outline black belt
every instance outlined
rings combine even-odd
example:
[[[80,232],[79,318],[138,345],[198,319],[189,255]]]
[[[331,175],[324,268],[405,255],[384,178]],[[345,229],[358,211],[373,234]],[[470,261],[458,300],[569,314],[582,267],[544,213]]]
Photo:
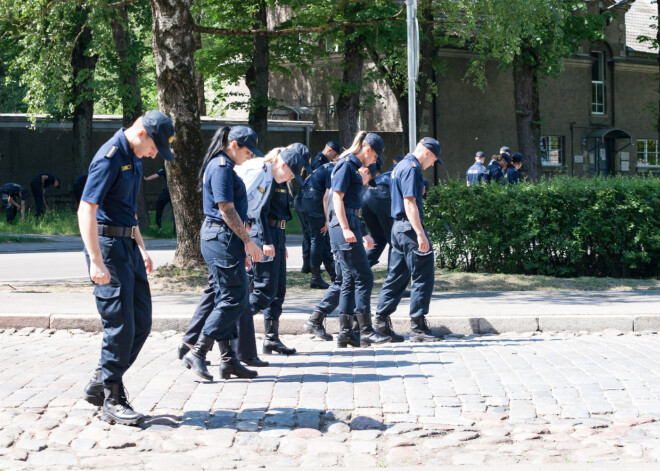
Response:
[[[278,227],[283,230],[285,229],[286,224],[286,220],[271,219],[270,218],[268,223],[270,227]]]
[[[223,221],[218,221],[207,219],[205,222],[205,224],[209,227],[215,227],[213,226],[228,228],[228,225]]]
[[[394,220],[398,221],[409,221],[407,217],[401,216],[403,217],[399,217]]]
[[[99,235],[103,236],[112,237],[125,237],[135,239],[135,230],[136,226],[125,227],[117,226],[110,226],[102,224],[98,224],[98,231]]]
[[[307,186],[306,191],[320,192],[324,192],[324,190],[322,190],[312,187],[308,187]]]
[[[349,214],[357,216],[360,218],[362,218],[362,210],[361,208],[359,209],[345,208],[345,212],[348,216]]]

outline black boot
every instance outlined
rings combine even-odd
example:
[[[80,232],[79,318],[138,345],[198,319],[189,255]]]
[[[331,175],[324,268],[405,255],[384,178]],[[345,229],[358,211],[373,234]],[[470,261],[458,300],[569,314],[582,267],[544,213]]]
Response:
[[[333,336],[327,333],[323,324],[323,322],[326,316],[325,312],[318,309],[315,309],[305,324],[304,328],[308,333],[312,334],[321,339],[327,341],[333,340]]]
[[[375,318],[374,330],[379,334],[383,336],[387,336],[391,337],[391,343],[399,343],[405,340],[403,336],[395,333],[392,329],[392,325],[391,321],[390,316],[386,315],[382,316],[376,315]]]
[[[248,366],[255,367],[265,367],[269,366],[269,362],[261,360],[258,356],[245,360],[240,361]]]
[[[202,333],[199,337],[197,342],[191,351],[184,355],[182,362],[186,368],[190,369],[203,379],[209,381],[213,381],[213,376],[208,371],[206,365],[206,354],[212,347],[215,341],[213,338],[209,337]]]
[[[327,272],[330,277],[331,280],[334,284],[334,282],[336,278],[336,273],[334,264],[331,263],[330,265],[325,267]]]
[[[184,343],[181,343],[178,348],[177,350],[178,354],[178,357],[181,361],[185,355],[187,353],[190,351],[190,347]]]
[[[83,396],[84,399],[91,404],[99,407],[103,405],[105,397],[104,392],[101,367],[97,367],[94,372],[90,380],[84,389]]]
[[[421,317],[411,318],[410,323],[411,326],[410,339],[411,342],[430,342],[443,340],[442,335],[434,334],[427,325],[425,316],[419,316]]]
[[[310,271],[312,275],[310,282],[310,288],[315,289],[328,289],[329,285],[325,282],[321,276],[321,271],[319,267],[310,267]]]
[[[264,319],[265,331],[265,338],[263,344],[263,354],[270,354],[274,351],[281,354],[288,355],[296,354],[296,348],[289,348],[284,345],[279,338],[279,321]]]
[[[352,324],[353,316],[345,314],[339,314],[339,326],[340,330],[337,339],[337,348],[345,348],[349,345],[353,347],[359,347],[360,343],[359,339],[354,334]]]
[[[310,272],[309,258],[305,258],[303,262],[303,266],[301,268],[301,273],[305,274],[309,274]]]
[[[112,385],[104,385],[104,395],[103,410],[101,419],[112,424],[116,423],[124,425],[140,425],[145,419],[144,415],[134,411],[127,400],[123,384],[114,384]]]
[[[387,342],[391,340],[391,336],[384,336],[375,331],[372,326],[371,318],[371,314],[356,314],[360,328],[360,347],[367,347],[373,344],[379,344]]]
[[[232,345],[232,341],[224,340],[218,342],[220,347],[221,364],[219,369],[221,378],[227,380],[233,375],[239,378],[253,378],[259,375],[257,372],[246,368],[241,364],[236,355],[235,350]]]

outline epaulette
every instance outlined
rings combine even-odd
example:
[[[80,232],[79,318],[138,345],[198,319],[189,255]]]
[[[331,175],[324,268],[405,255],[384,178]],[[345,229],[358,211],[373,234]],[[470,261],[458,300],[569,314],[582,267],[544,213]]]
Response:
[[[347,157],[346,155],[345,161],[348,162],[350,160],[348,155]]]
[[[263,171],[266,172],[267,172],[267,166],[264,162],[263,167]]]
[[[112,146],[107,153],[106,152],[105,158],[111,158],[115,152],[116,152],[117,148],[116,146]]]
[[[417,167],[416,163],[412,162],[414,163],[411,164],[413,168],[416,168]]]
[[[219,166],[226,166],[226,160],[224,156],[219,156]]]
[[[262,194],[265,194],[265,189],[259,186],[258,188],[257,186],[257,190]]]

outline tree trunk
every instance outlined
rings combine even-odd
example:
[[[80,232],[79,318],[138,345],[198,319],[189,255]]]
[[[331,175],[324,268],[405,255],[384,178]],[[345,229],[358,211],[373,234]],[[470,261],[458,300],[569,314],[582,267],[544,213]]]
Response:
[[[360,93],[362,85],[362,80],[363,58],[362,51],[364,47],[364,41],[363,37],[358,35],[352,38],[354,27],[347,27],[346,32],[347,40],[345,44],[345,48],[343,66],[343,78],[342,76],[343,89],[338,98],[336,104],[337,116],[338,114],[339,141],[343,147],[348,148],[352,142],[359,129],[358,125],[359,115]]]
[[[250,92],[248,124],[257,134],[259,139],[259,148],[264,152],[268,152],[268,138],[267,134],[269,93],[269,40],[263,33],[253,36],[253,44],[252,63],[246,73],[246,84]],[[267,4],[266,0],[259,0],[259,10],[255,12],[253,28],[263,30],[267,29]]]
[[[205,84],[204,79],[204,75],[200,72],[196,72],[195,75],[197,91],[198,99],[198,108],[200,116],[207,116],[207,110],[205,98],[205,92],[204,88]],[[196,50],[202,49],[202,44],[201,33],[196,33],[195,36]],[[199,12],[195,18],[195,23],[200,24],[201,22],[201,14]]]
[[[151,0],[153,27],[153,48],[156,65],[156,78],[160,110],[171,118],[175,131],[174,141],[171,146],[176,160],[168,165],[168,180],[177,230],[177,247],[174,261],[178,266],[202,261],[199,242],[199,232],[203,218],[201,195],[197,190],[198,181],[197,176],[203,157],[204,151],[195,78],[194,61],[195,42],[194,23],[190,10],[191,0]]]
[[[660,1],[656,1],[657,7],[657,11],[658,15],[657,17],[658,23],[656,31],[656,47],[660,45]],[[658,112],[657,119],[657,128],[659,139],[660,137],[660,98],[659,99],[658,106],[657,114]],[[659,68],[660,70],[660,53],[656,55]],[[660,81],[658,81],[658,91],[660,96]]]
[[[517,55],[514,59],[513,67],[514,93],[516,116],[516,124],[518,140],[518,151],[523,154],[528,177],[532,181],[538,181],[541,177],[540,138],[540,120],[538,82],[534,68]]]
[[[138,79],[137,63],[132,58],[133,56],[129,53],[132,46],[131,39],[128,29],[128,5],[119,8],[119,18],[114,18],[111,25],[112,32],[115,45],[115,50],[119,64],[119,77],[122,106],[122,123],[125,128],[130,127],[135,120],[142,115],[142,109],[141,94]],[[150,226],[150,221],[144,189],[144,182],[141,183],[137,201],[137,212],[139,225],[142,230]]]
[[[71,57],[71,63],[73,71],[73,101],[75,105],[73,112],[73,146],[72,150],[73,160],[73,168],[76,176],[87,173],[89,164],[95,152],[92,146],[92,130],[94,102],[92,98],[92,91],[90,84],[93,78],[98,55],[88,55],[88,47],[92,40],[91,28],[84,26],[88,14],[79,8],[81,30],[74,45]]]

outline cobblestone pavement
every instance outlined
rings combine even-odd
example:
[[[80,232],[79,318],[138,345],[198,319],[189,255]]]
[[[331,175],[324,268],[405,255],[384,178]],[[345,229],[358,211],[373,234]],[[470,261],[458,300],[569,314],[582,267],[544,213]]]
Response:
[[[392,344],[366,349],[337,349],[334,343],[318,341],[305,336],[283,338],[301,353],[292,357],[265,356],[273,366],[260,369],[258,379],[202,383],[176,359],[175,350],[181,335],[173,332],[153,333],[125,380],[134,408],[151,416],[142,427],[112,426],[98,419],[98,410],[81,399],[81,391],[96,364],[101,335],[72,331],[8,330],[0,334],[0,469],[216,469],[262,467],[392,467],[414,465],[593,463],[653,463],[660,459],[660,363],[657,334],[648,333],[621,334],[610,330],[600,334],[529,334],[456,337],[432,344]],[[215,375],[218,348],[210,354]]]

